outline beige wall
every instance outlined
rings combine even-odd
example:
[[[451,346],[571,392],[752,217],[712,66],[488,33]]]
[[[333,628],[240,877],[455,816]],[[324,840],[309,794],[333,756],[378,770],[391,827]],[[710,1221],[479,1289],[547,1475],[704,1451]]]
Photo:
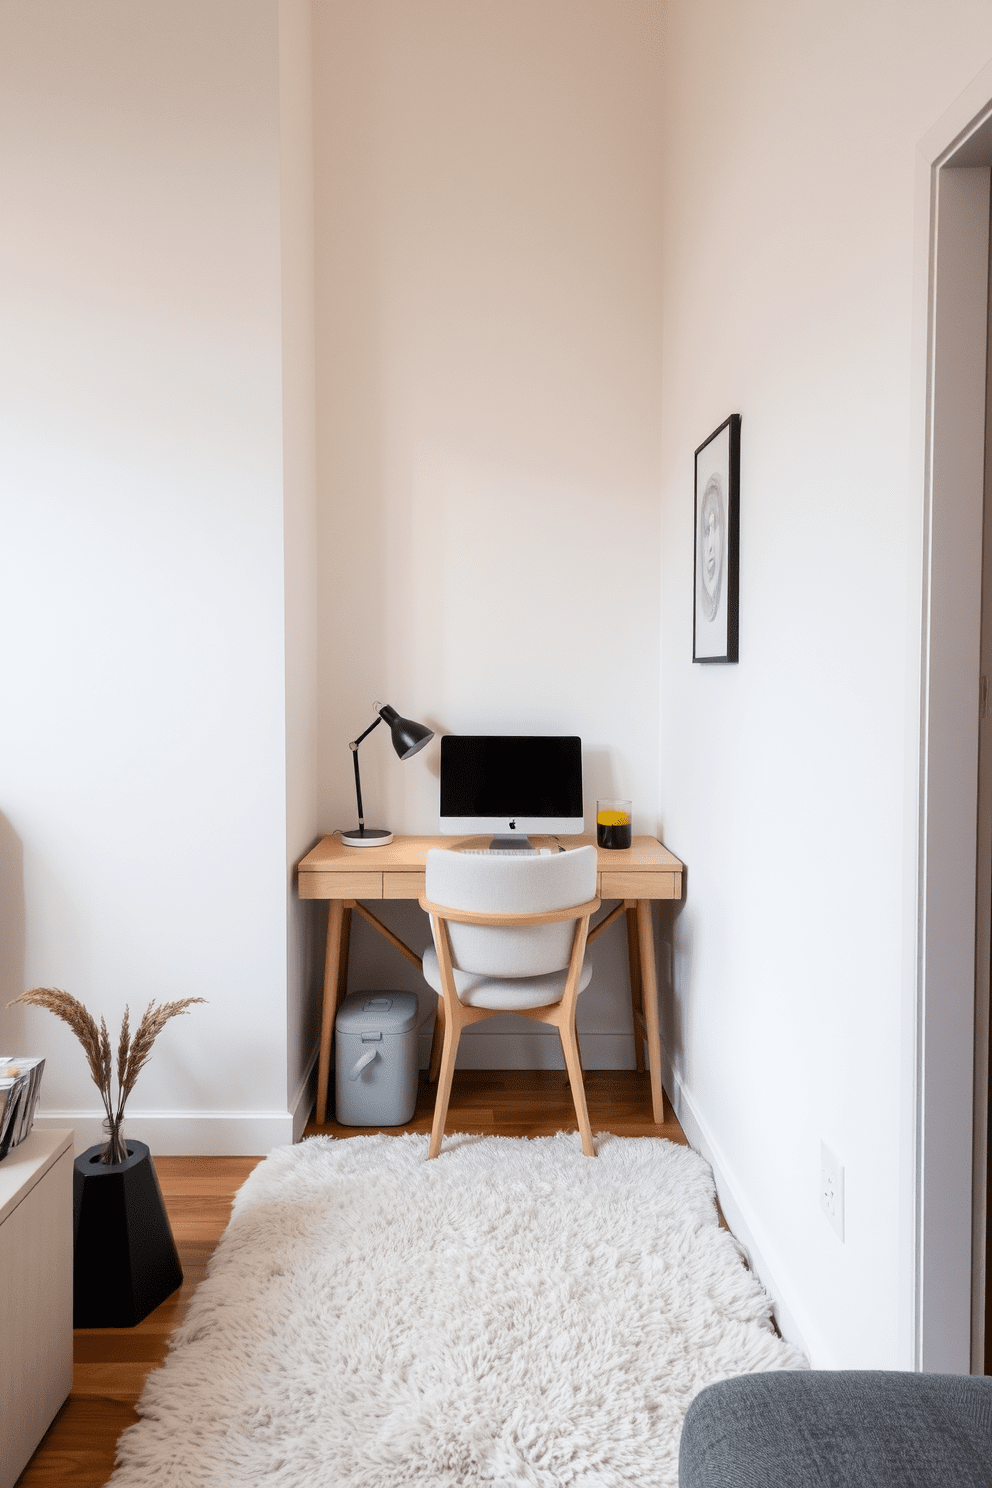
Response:
[[[9,230],[2,237],[0,625],[18,644],[0,651],[2,989],[61,983],[115,1018],[123,1001],[201,991],[211,1002],[166,1036],[138,1091],[156,1150],[257,1150],[286,1135],[313,1038],[314,916],[286,917],[286,865],[316,832],[353,821],[348,745],[380,698],[442,730],[578,731],[586,742],[587,794],[630,793],[639,830],[660,832],[689,865],[687,899],[674,923],[665,1032],[684,1123],[716,1163],[725,1207],[814,1363],[904,1365],[912,1361],[916,881],[923,494],[913,411],[921,408],[918,143],[992,53],[988,0],[848,1],[831,12],[769,0],[477,0],[318,0],[314,15],[314,201],[308,196],[309,10],[306,0],[212,0],[209,5],[9,0],[0,9],[0,153]],[[691,665],[692,450],[730,411],[742,412],[741,663],[732,669]],[[437,746],[400,765],[380,729],[362,749],[369,820],[403,830],[434,829]],[[622,944],[602,938],[579,1021],[589,1066],[631,1062]],[[47,1052],[46,1102],[66,1111],[91,1109],[90,1086],[71,1036],[38,1015],[3,1020],[4,1039]],[[418,985],[413,973],[359,927],[353,945],[357,986]],[[847,1234],[841,1245],[817,1206],[821,1137],[845,1163]],[[464,1043],[469,1063],[551,1062],[552,1050],[496,1030]],[[391,924],[426,939],[417,910],[390,905]]]
[[[299,902],[294,866],[320,835],[317,795],[317,684],[316,487],[312,5],[309,0],[279,0],[280,176],[283,362],[283,518],[285,551],[286,797],[287,841],[285,886],[288,930],[287,999],[287,1095],[299,1135],[309,1109],[308,1095],[314,1044],[319,1032],[319,926],[310,906]]]
[[[260,1152],[292,1135],[287,1099],[286,728],[282,250],[278,24],[276,0],[183,0],[136,5],[127,0],[9,0],[0,7],[0,160],[6,224],[0,240],[0,807],[6,871],[0,887],[0,938],[17,948],[3,963],[2,1004],[26,985],[62,985],[115,1025],[124,1005],[201,994],[209,1001],[166,1029],[129,1105],[130,1129],[159,1151]],[[41,1010],[0,1012],[0,1047],[47,1055],[42,1104],[85,1145],[97,1139],[96,1093],[73,1035]]]
[[[913,272],[920,247],[915,175],[917,142],[992,54],[992,13],[986,3],[846,4],[827,10],[761,0],[676,4],[667,6],[664,42],[665,176],[661,802],[669,844],[689,862],[689,895],[674,927],[675,991],[667,1035],[687,1122],[716,1161],[734,1226],[748,1239],[788,1321],[821,1365],[911,1365],[913,1358],[915,940],[924,476],[914,421],[924,367],[913,359],[914,329],[927,307]],[[732,411],[742,412],[740,666],[691,665],[692,450]],[[819,1211],[820,1139],[835,1149],[846,1169],[846,1236],[842,1245]]]
[[[321,807],[327,828],[350,825],[356,810],[348,744],[372,717],[373,699],[450,732],[578,732],[585,742],[587,823],[597,794],[619,791],[634,798],[636,829],[657,831],[660,359],[660,10],[653,0],[514,0],[466,5],[460,0],[318,0],[316,33],[316,148],[320,565]],[[367,822],[403,830],[437,830],[437,745],[401,766],[381,729],[361,747]],[[591,1064],[631,1061],[632,1046],[622,947],[598,947],[603,967],[582,1008],[583,1051]],[[383,959],[359,932],[353,962],[368,978],[403,984],[407,969],[388,952]],[[486,1063],[538,1057],[495,1031],[464,1055]],[[413,936],[428,937],[413,911],[391,910]]]

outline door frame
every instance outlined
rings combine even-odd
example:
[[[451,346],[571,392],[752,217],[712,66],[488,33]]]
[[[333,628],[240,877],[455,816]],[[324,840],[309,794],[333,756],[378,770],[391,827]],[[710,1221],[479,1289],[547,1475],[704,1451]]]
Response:
[[[992,64],[988,65],[918,147],[917,205],[924,222],[916,241],[925,247],[924,273],[918,260],[918,285],[925,303],[925,340],[921,430],[924,493],[915,1053],[915,1114],[914,1367],[958,1374],[982,1369],[978,1347],[980,1298],[972,1274],[985,1268],[977,1246],[976,1173],[985,1171],[984,1087],[975,1070],[988,1054],[976,1034],[976,914],[978,790],[978,734],[988,321],[990,173],[992,162]]]
[[[972,1240],[972,1309],[971,1360],[973,1373],[992,1373],[992,1328],[989,1323],[990,1277],[989,1243],[992,1235],[989,1219],[990,1014],[992,1010],[992,249],[990,245],[987,333],[985,450],[980,661],[978,787],[976,850],[976,950],[975,961],[973,1195]]]

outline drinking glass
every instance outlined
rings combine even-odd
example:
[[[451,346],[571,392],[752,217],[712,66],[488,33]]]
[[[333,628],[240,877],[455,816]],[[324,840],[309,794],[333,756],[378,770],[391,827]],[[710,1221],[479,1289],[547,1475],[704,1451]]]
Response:
[[[597,801],[597,845],[602,848],[613,849],[625,849],[631,847],[632,835],[632,823],[631,801],[622,799],[603,799]]]

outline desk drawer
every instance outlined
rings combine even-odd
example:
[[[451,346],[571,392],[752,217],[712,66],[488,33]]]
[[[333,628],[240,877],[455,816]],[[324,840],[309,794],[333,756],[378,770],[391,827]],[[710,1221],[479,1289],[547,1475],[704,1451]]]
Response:
[[[600,897],[604,899],[676,899],[681,897],[681,873],[657,871],[650,872],[614,870],[604,870],[600,875]]]
[[[388,872],[383,872],[383,899],[417,900],[425,893],[425,872]]]
[[[333,871],[329,872],[307,872],[298,874],[298,891],[301,899],[382,899],[382,872]]]

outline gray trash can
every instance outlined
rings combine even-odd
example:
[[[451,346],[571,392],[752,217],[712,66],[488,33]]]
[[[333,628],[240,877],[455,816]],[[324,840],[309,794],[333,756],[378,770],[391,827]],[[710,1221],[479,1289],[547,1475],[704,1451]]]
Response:
[[[416,1107],[418,1076],[418,999],[415,993],[400,991],[351,994],[343,1000],[336,1017],[336,1120],[346,1126],[398,1126],[410,1121]]]

